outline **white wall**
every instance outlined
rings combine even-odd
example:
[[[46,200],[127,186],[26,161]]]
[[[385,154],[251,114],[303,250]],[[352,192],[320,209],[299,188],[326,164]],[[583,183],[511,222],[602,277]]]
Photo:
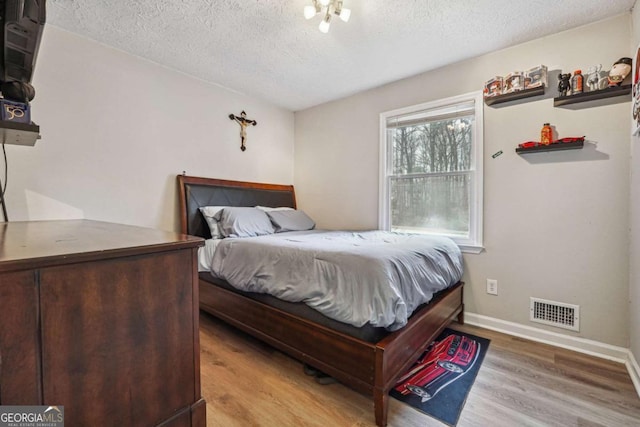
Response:
[[[628,344],[629,257],[628,252],[629,198],[629,103],[574,110],[554,108],[552,98],[556,93],[554,81],[545,99],[517,103],[499,108],[485,107],[485,172],[484,219],[485,251],[479,255],[465,254],[465,302],[467,311],[624,347]],[[484,81],[494,76],[543,64],[551,70],[569,72],[601,62],[606,70],[620,57],[629,55],[631,17],[626,15],[554,35],[429,72],[295,114],[295,182],[299,203],[324,228],[375,228],[377,224],[378,182],[379,114],[385,111],[482,89]],[[581,331],[576,333],[529,323],[529,296],[581,305]],[[538,139],[544,121],[555,125],[561,137],[586,135],[588,142],[585,149],[521,156],[513,152],[518,143]],[[485,291],[485,278],[498,279],[499,296],[488,296]],[[393,66],[380,57],[380,67]],[[505,153],[494,159],[490,156],[500,150]]]
[[[632,155],[631,162],[631,216],[630,273],[630,349],[634,356],[636,361],[640,361],[640,309],[638,308],[640,305],[640,137],[632,137],[631,144],[631,151]],[[636,48],[640,43],[640,12],[637,1],[632,13],[633,33],[633,39],[632,47],[634,54]]]
[[[6,146],[9,160],[7,203],[11,221],[81,217],[153,227],[169,230],[177,229],[177,208],[175,175],[186,171],[189,175],[290,184],[293,180],[293,153],[294,117],[292,112],[196,79],[48,25],[45,29],[33,80],[37,95],[32,104],[32,120],[40,125],[42,138],[34,147]],[[248,129],[247,151],[240,151],[239,126],[228,118],[229,113],[239,114],[242,109],[259,124]]]

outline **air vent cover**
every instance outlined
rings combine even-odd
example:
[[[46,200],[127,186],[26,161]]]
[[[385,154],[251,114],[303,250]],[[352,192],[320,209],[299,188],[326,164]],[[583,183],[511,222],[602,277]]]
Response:
[[[575,331],[579,331],[579,306],[536,298],[530,297],[530,321],[571,330]]]

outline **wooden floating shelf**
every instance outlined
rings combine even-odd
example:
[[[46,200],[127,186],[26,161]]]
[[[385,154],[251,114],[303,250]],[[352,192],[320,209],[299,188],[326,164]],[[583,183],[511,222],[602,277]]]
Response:
[[[484,98],[485,104],[489,106],[506,102],[542,95],[545,93],[545,86],[539,86],[541,87],[532,88],[506,94],[489,97]]]
[[[584,141],[578,141],[574,142],[557,143],[548,145],[540,145],[528,148],[517,147],[515,151],[519,154],[536,153],[543,152],[556,151],[578,149],[582,149],[584,146]]]
[[[554,107],[556,107],[574,104],[598,100],[616,97],[622,97],[630,94],[632,85],[628,83],[628,85],[619,86],[607,88],[600,90],[580,93],[578,94],[566,96],[562,96],[554,98]],[[621,98],[620,102],[626,101]]]
[[[37,140],[40,139],[39,130],[40,130],[39,126],[34,123],[29,124],[9,121],[0,120],[0,136],[2,144],[7,144],[29,146],[34,146]]]

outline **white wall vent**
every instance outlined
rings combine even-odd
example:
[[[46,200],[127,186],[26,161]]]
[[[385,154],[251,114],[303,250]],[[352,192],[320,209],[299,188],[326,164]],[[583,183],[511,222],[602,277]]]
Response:
[[[530,297],[530,321],[571,330],[575,331],[579,331],[579,306],[536,298]]]

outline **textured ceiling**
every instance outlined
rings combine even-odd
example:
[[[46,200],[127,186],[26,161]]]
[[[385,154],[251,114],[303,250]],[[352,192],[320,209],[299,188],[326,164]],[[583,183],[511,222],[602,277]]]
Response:
[[[306,21],[301,12],[309,0],[48,0],[47,23],[199,78],[296,111],[461,60],[630,11],[635,0],[447,0],[344,0],[344,6],[352,10],[351,19],[347,24],[335,18],[327,35],[318,31],[319,17]]]

